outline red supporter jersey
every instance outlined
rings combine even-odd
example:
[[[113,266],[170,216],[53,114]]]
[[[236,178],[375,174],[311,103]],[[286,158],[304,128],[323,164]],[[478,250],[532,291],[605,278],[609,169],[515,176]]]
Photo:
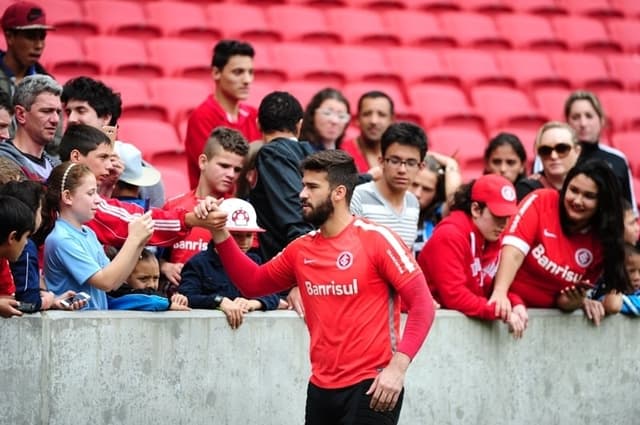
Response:
[[[169,261],[172,263],[185,263],[193,256],[198,253],[207,249],[208,243],[211,239],[211,235],[209,231],[200,227],[193,227],[183,239],[173,243],[170,254]],[[189,211],[193,209],[200,199],[195,195],[195,190],[170,198],[162,209],[170,210],[178,208],[182,208]]]
[[[513,216],[503,239],[503,245],[514,246],[525,254],[524,262],[518,271],[509,290],[520,296],[528,307],[549,308],[556,306],[556,299],[562,289],[585,279],[595,283],[603,269],[602,246],[593,231],[565,236],[561,228],[559,206],[560,193],[554,189],[541,189],[531,193],[521,201],[518,213]]]
[[[367,173],[371,167],[369,165],[367,160],[365,156],[359,148],[358,144],[357,139],[344,140],[340,147],[340,149],[350,154],[350,155],[354,160],[357,169],[359,173]]]
[[[398,236],[387,228],[362,218],[356,218],[338,235],[327,239],[318,231],[313,231],[293,241],[277,256],[265,265],[270,278],[285,285],[291,283],[299,286],[306,313],[306,320],[310,335],[310,353],[312,369],[311,382],[322,388],[342,388],[376,376],[380,369],[388,365],[399,341],[400,303],[396,288],[402,288],[421,272],[411,253]]]
[[[5,257],[0,260],[0,296],[14,296],[16,290],[14,281],[12,273],[10,269],[9,261]]]
[[[203,152],[207,140],[213,130],[220,126],[228,127],[240,131],[249,143],[263,138],[257,126],[257,109],[245,104],[240,104],[237,119],[235,122],[230,121],[227,113],[216,100],[213,95],[209,95],[192,113],[188,121],[185,143],[185,148],[187,159],[189,178],[191,189],[197,186],[200,174],[200,170],[198,164],[198,158]]]

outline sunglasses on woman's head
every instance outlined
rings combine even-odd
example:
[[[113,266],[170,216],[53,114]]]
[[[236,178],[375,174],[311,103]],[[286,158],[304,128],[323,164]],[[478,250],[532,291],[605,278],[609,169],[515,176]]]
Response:
[[[539,156],[543,158],[547,158],[551,156],[552,152],[555,151],[560,158],[565,157],[570,151],[573,147],[572,145],[564,143],[560,143],[553,146],[542,146],[538,147],[537,152]]]

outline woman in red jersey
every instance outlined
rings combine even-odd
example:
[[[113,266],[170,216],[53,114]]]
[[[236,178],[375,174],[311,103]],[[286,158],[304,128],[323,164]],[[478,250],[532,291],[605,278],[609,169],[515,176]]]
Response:
[[[590,160],[578,164],[569,172],[560,193],[554,189],[542,189],[533,192],[521,201],[518,213],[513,217],[502,242],[501,255],[490,302],[496,302],[496,314],[506,319],[511,312],[511,303],[507,296],[507,290],[520,296],[528,307],[547,308],[557,307],[565,311],[583,308],[588,316],[596,325],[605,314],[601,302],[585,298],[585,289],[601,275],[609,282],[614,282],[611,289],[625,291],[629,283],[624,266],[623,223],[623,211],[619,186],[611,168],[602,160]]]

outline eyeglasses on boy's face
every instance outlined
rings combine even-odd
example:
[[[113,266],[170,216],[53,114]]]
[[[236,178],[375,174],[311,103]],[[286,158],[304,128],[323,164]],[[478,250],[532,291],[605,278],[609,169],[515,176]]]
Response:
[[[572,145],[564,143],[560,143],[553,146],[542,146],[538,147],[537,151],[538,155],[542,158],[549,158],[554,151],[556,152],[559,158],[563,158],[570,152],[573,147]]]
[[[408,169],[415,169],[419,166],[420,162],[419,161],[415,159],[411,159],[403,160],[400,158],[394,156],[383,159],[385,162],[393,167],[399,167],[403,165]]]

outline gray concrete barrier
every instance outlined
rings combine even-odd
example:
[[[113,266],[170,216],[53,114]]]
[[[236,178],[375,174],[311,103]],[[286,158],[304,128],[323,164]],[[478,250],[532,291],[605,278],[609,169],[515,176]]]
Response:
[[[0,321],[0,424],[129,424],[133,425],[224,424],[296,425],[303,423],[306,386],[309,374],[307,330],[293,312],[250,313],[239,330],[230,330],[221,312],[196,310],[189,312],[146,313],[142,312],[51,312]],[[530,310],[530,326],[523,340],[514,341],[502,323],[484,323],[447,310],[439,311],[429,338],[409,369],[401,424],[545,425],[550,424],[640,424],[640,371],[639,362],[640,321],[621,316],[607,318],[600,327],[593,327],[580,312],[571,315],[549,310]]]

